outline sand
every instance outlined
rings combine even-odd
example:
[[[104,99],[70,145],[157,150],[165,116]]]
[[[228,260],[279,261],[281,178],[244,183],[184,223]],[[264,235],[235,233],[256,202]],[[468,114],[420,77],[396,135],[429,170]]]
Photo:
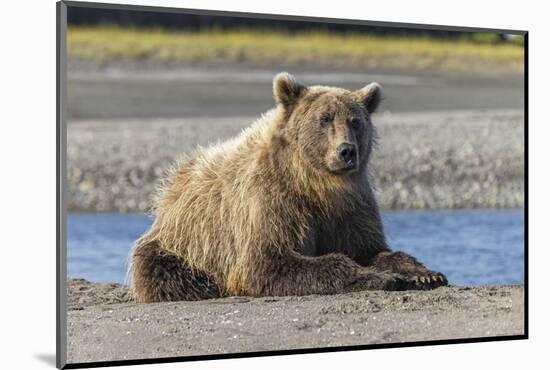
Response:
[[[444,287],[429,291],[381,292],[361,292],[329,296],[279,297],[254,298],[238,297],[192,302],[181,302],[138,305],[132,302],[126,286],[115,284],[98,284],[79,279],[68,279],[68,362],[73,363],[248,352],[346,346],[417,341],[519,335],[524,334],[524,286]]]

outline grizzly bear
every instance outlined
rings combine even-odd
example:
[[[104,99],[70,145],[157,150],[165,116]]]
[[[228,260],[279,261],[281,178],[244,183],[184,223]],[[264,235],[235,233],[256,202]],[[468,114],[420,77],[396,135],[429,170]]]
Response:
[[[363,290],[388,290],[429,289],[448,284],[443,274],[429,270],[413,257],[403,252],[392,252],[386,242],[378,208],[369,179],[369,159],[376,136],[371,116],[379,104],[382,93],[380,85],[372,83],[357,91],[321,86],[305,87],[289,74],[281,73],[274,78],[273,92],[276,105],[236,138],[195,152],[192,156],[178,163],[161,186],[153,211],[155,219],[149,231],[137,241],[132,253],[129,275],[134,296],[137,302],[150,302],[205,299],[230,295],[269,296],[331,294]]]

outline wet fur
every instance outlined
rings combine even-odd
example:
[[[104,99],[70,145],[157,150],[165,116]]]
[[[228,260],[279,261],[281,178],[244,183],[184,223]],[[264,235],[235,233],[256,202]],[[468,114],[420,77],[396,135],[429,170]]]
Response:
[[[228,295],[248,295],[252,296],[281,295],[329,294],[366,289],[424,289],[446,284],[445,276],[428,270],[413,258],[403,253],[392,253],[386,243],[377,204],[370,185],[367,166],[375,135],[368,109],[378,104],[364,95],[373,92],[365,89],[352,93],[342,89],[323,87],[306,87],[298,84],[290,75],[280,75],[275,79],[274,92],[277,107],[264,115],[235,139],[203,149],[198,149],[192,157],[177,164],[162,185],[154,209],[155,220],[149,231],[137,242],[132,254],[129,274],[135,299],[140,302],[204,299]],[[335,124],[330,133],[324,134],[313,123],[328,110],[335,122],[350,113],[361,116],[365,126],[359,143],[360,163],[356,172],[344,176],[330,173],[325,168],[327,157],[336,142],[351,132]]]

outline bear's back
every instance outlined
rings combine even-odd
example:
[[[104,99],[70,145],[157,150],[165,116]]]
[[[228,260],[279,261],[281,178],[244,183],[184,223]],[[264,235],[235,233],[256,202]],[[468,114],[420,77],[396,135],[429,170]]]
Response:
[[[250,219],[251,190],[256,169],[255,162],[257,154],[270,124],[268,113],[233,139],[204,148],[198,148],[193,155],[181,161],[171,170],[169,175],[161,185],[155,207],[156,220],[151,232],[161,239],[162,247],[185,259],[194,268],[210,271],[216,278],[227,278],[228,271],[243,249],[236,247],[246,235],[243,233]],[[226,260],[228,263],[219,264],[220,259]]]

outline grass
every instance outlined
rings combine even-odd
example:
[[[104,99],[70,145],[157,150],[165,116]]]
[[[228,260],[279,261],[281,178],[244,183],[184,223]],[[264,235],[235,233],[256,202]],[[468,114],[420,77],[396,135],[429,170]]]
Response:
[[[199,62],[227,62],[261,64],[271,64],[276,63],[336,65],[363,67],[379,67],[391,69],[437,69],[462,71],[483,70],[518,72],[523,70],[523,46],[519,43],[476,42],[472,39],[439,39],[423,37],[403,37],[356,34],[338,34],[320,31],[295,33],[267,30],[243,30],[223,31],[214,29],[205,31],[169,31],[158,29],[132,29],[107,26],[93,27],[70,27],[68,33],[68,54],[70,58],[105,63],[118,60],[145,60],[188,63]]]

